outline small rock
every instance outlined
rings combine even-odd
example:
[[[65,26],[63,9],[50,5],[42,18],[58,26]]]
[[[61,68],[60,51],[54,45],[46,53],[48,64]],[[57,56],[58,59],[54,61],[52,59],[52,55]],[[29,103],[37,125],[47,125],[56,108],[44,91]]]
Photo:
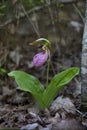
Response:
[[[40,130],[52,130],[49,128],[43,128]]]
[[[28,124],[24,126],[22,126],[20,130],[38,130],[38,123],[34,123],[32,124]]]
[[[30,68],[34,67],[33,62],[31,61],[27,61],[27,65],[29,69]]]
[[[72,21],[69,23],[69,27],[70,26],[74,27],[77,32],[80,32],[82,25],[82,24],[76,21]]]
[[[10,88],[6,86],[3,86],[2,90],[3,88],[3,93],[4,97],[6,95],[12,95],[13,91],[14,91],[15,94],[15,90],[8,89]]]
[[[86,119],[82,122],[83,126],[85,126],[87,129],[87,119]]]
[[[66,119],[68,120],[63,120],[55,124],[53,124],[52,129],[53,130],[86,130],[86,129],[81,123],[81,122],[75,119]]]
[[[15,50],[10,52],[9,55],[10,59],[15,63],[17,64],[15,65],[19,65],[20,59],[21,61],[22,55],[20,53],[20,48],[18,46]]]
[[[29,115],[33,118],[37,118],[37,114],[33,112],[29,112]]]
[[[49,119],[48,119],[51,124],[55,124],[61,120],[59,113],[56,113],[54,117],[49,117]]]
[[[51,106],[50,109],[51,111],[56,112],[61,110],[66,112],[69,113],[75,114],[75,107],[71,100],[67,97],[64,98],[61,96],[59,97],[55,100],[54,101]]]

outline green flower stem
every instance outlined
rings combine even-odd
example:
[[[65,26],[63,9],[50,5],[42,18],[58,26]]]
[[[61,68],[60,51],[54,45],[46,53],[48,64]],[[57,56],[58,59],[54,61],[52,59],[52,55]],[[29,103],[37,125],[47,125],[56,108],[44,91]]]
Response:
[[[49,72],[50,64],[50,60],[48,60],[47,71],[46,77],[47,75],[46,82],[46,86],[48,86]]]

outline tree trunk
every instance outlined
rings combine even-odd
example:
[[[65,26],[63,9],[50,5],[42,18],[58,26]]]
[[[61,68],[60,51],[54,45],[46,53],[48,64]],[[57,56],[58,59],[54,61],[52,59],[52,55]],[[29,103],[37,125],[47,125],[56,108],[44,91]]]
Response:
[[[81,65],[81,107],[82,111],[87,111],[87,0],[86,1],[86,6],[85,17],[84,26],[84,30],[82,44],[82,50]]]

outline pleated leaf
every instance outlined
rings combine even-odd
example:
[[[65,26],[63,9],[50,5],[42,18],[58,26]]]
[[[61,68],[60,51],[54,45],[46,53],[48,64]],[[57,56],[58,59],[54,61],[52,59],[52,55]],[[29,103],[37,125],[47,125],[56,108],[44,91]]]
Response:
[[[25,91],[29,92],[35,97],[39,104],[41,109],[43,109],[43,105],[44,105],[43,101],[43,97],[44,87],[43,86],[37,78],[33,76],[22,71],[13,71],[7,74],[11,77],[14,77],[16,82],[21,89]]]
[[[44,92],[43,97],[45,104],[46,107],[48,107],[51,103],[57,94],[58,94],[59,90],[61,90],[64,86],[65,85],[71,81],[79,72],[79,69],[75,67],[71,67],[73,68],[70,68],[54,76],[50,83],[47,87],[45,91]]]

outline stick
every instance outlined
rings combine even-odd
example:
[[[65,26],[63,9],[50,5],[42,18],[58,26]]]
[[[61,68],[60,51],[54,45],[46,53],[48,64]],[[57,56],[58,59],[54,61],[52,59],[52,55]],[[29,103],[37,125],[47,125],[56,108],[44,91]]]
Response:
[[[82,49],[81,64],[81,107],[82,111],[86,111],[87,113],[87,0],[86,1],[86,5],[85,18],[84,29],[82,43]]]

